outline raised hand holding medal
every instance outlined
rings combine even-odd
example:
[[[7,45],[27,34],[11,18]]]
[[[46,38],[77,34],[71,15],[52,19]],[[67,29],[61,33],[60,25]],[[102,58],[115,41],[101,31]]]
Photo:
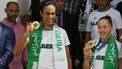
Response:
[[[34,29],[38,29],[40,27],[40,23],[37,21],[35,21],[31,24]]]
[[[38,29],[40,27],[40,23],[38,21],[34,21],[31,23],[27,23],[26,32],[25,34],[28,36],[31,34],[34,29]]]

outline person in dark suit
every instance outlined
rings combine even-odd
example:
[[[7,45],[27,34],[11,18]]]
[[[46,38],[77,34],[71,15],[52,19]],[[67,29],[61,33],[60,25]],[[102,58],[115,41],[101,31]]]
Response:
[[[78,21],[79,17],[80,9],[81,0],[64,0],[64,4],[63,19],[63,27],[66,31],[68,35],[69,39],[71,43],[70,47],[69,45],[72,61],[73,69],[79,68],[78,67],[79,63],[80,65],[80,61],[82,58],[82,54],[81,56],[82,50],[80,43],[80,34],[78,28]]]

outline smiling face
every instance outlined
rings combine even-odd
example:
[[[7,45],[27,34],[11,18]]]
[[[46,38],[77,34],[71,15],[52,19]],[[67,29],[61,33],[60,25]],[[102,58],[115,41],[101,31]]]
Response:
[[[98,31],[102,41],[107,40],[109,37],[111,33],[111,29],[112,27],[108,20],[106,19],[100,19],[98,22]]]
[[[50,27],[52,25],[55,18],[56,11],[56,7],[53,5],[48,5],[44,7],[43,12],[41,12],[41,15],[43,19],[44,25],[46,27]]]

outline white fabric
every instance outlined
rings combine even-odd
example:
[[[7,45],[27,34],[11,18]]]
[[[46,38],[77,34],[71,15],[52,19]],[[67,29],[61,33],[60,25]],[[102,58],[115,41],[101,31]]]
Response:
[[[96,10],[92,13],[89,15],[89,18],[87,24],[86,30],[87,32],[91,32],[91,39],[97,39],[95,38],[99,37],[97,23],[96,22],[102,17],[108,15],[112,18],[113,26],[111,34],[116,37],[117,36],[116,29],[118,29],[122,28],[122,20],[121,16],[119,12],[112,8],[109,9],[109,10],[102,12],[100,12]],[[93,26],[93,24],[94,24],[94,25]]]
[[[91,60],[95,62],[92,62],[91,68],[89,69],[103,69],[103,65],[104,61],[102,60],[98,60],[96,59],[97,60]],[[97,55],[104,56],[105,56],[105,54],[107,47],[108,44],[106,44],[105,47],[98,51],[96,51],[94,55],[95,55],[95,58],[94,59],[96,58]],[[122,58],[122,56],[121,51],[122,53],[121,43],[117,41],[116,42],[118,49],[119,57],[117,58]],[[95,40],[94,41],[96,47],[97,43],[98,45],[99,39]],[[101,45],[101,44],[100,43],[100,45]]]
[[[52,44],[53,45],[53,49],[50,49],[41,48],[39,62],[38,69],[64,69],[68,69],[67,60],[65,48],[65,46],[69,45],[70,43],[68,39],[68,37],[66,33],[63,29],[59,28],[59,32],[60,31],[63,43],[62,42],[63,46],[62,44],[63,48],[63,50],[59,52],[61,52],[62,53],[58,53],[58,58],[57,55],[56,56],[54,51],[56,50],[53,50],[57,48],[54,47],[56,47],[55,43],[56,41],[54,37],[55,37],[55,35],[54,31],[49,31],[43,30],[42,37],[42,41],[41,45],[44,44]],[[59,62],[54,61],[56,60],[57,57],[57,59],[61,58],[62,57],[66,59],[60,59],[60,61],[58,60]],[[58,68],[57,67],[56,63],[57,64],[59,65]]]
[[[113,8],[116,8],[117,4],[122,1],[122,0],[114,0],[111,2],[110,3]]]

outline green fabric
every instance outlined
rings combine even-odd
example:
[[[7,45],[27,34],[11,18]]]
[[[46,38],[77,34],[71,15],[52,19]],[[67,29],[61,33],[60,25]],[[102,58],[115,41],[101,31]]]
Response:
[[[115,38],[111,35],[109,39],[109,42],[106,50],[104,62],[104,66],[103,69],[117,69],[118,61],[118,49],[116,43]]]
[[[62,49],[61,45],[62,46],[61,34],[60,33],[57,25],[56,24],[54,30],[55,28],[55,34],[56,42],[57,52],[61,51]]]
[[[33,62],[37,62],[37,65],[38,65],[39,58],[40,52],[40,44],[42,43],[40,43],[42,39],[42,29],[41,28],[43,27],[43,23],[41,20],[40,24],[40,28],[38,29],[34,29],[32,33],[29,37],[29,41],[28,54],[28,60],[27,69],[32,69]],[[37,67],[38,67],[39,66],[37,66]]]

